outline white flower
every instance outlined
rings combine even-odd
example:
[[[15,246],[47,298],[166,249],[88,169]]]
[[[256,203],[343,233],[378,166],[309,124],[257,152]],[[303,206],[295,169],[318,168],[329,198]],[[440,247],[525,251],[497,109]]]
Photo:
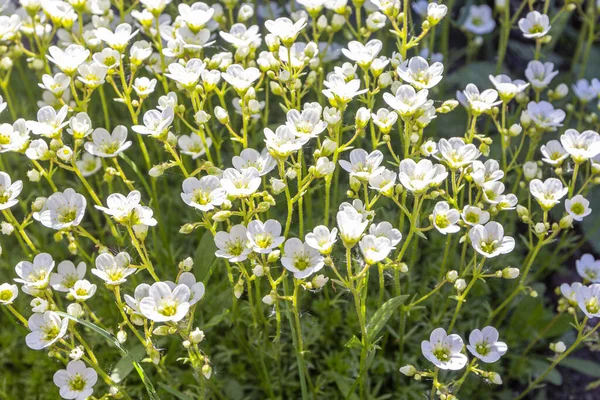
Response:
[[[478,6],[472,5],[469,9],[469,13],[463,24],[464,29],[476,35],[484,35],[493,31],[496,25],[492,15],[492,10],[487,4]]]
[[[327,78],[323,83],[327,89],[325,89],[321,92],[329,99],[331,105],[335,107],[347,104],[353,98],[359,95],[367,92],[367,89],[359,90],[361,82],[359,79],[353,79],[347,82],[346,81],[345,77],[336,73],[330,73]]]
[[[76,360],[68,362],[66,369],[59,370],[54,374],[53,379],[54,384],[60,389],[59,394],[64,399],[84,400],[90,397],[93,392],[93,387],[97,381],[97,373],[93,368],[87,367],[83,361]]]
[[[227,67],[226,72],[222,73],[223,79],[227,82],[238,92],[243,94],[253,85],[256,80],[260,77],[261,73],[258,69],[254,67],[250,67],[246,69],[242,66],[238,64],[234,64]]]
[[[527,13],[526,17],[519,20],[518,25],[523,34],[524,38],[534,39],[538,39],[544,37],[549,31],[551,27],[549,17],[546,15],[534,10],[528,13]]]
[[[129,226],[145,225],[143,226],[155,226],[157,222],[153,217],[153,212],[149,207],[140,205],[141,195],[139,191],[135,190],[129,193],[127,197],[119,193],[115,193],[108,196],[107,201],[107,207],[95,205],[95,208],[114,218],[116,222]]]
[[[504,230],[501,224],[492,221],[487,223],[484,225],[476,225],[469,231],[469,235],[473,248],[479,253],[488,258],[492,258],[502,254],[510,253],[515,248],[515,242],[513,237],[504,236]]]
[[[485,326],[482,330],[474,329],[469,336],[469,343],[466,347],[477,358],[486,363],[493,363],[499,360],[508,350],[506,343],[498,341],[499,335],[498,331],[493,326]]]
[[[256,150],[248,148],[241,151],[240,155],[232,157],[232,164],[234,168],[241,172],[245,169],[254,168],[258,171],[260,176],[264,176],[273,170],[277,166],[277,162],[270,154],[266,148],[260,153]]]
[[[393,127],[396,123],[398,118],[398,114],[387,109],[381,107],[376,114],[372,114],[372,120],[374,124],[378,126],[383,133],[389,133]]]
[[[35,313],[28,319],[28,328],[32,331],[26,337],[26,343],[28,347],[34,350],[41,350],[52,345],[60,339],[65,336],[68,328],[68,319],[63,319],[57,314],[51,311],[47,311],[42,314],[40,313]]]
[[[201,74],[205,70],[205,65],[203,61],[196,58],[191,59],[184,65],[177,63],[171,63],[168,67],[169,73],[165,73],[166,76],[181,84],[185,89],[194,89],[200,78]]]
[[[433,224],[436,229],[441,233],[445,235],[449,233],[454,233],[459,232],[460,228],[457,224],[458,220],[460,219],[460,215],[459,211],[455,209],[451,209],[448,203],[444,201],[440,201],[435,205],[432,216],[433,220]]]
[[[183,191],[181,195],[182,200],[188,205],[202,211],[209,211],[222,204],[226,199],[226,191],[221,186],[219,179],[214,176],[209,175],[203,177],[199,180],[193,176],[185,179],[182,184]]]
[[[434,2],[427,4],[426,14],[427,20],[433,26],[440,22],[445,16],[447,14],[448,8],[447,6],[442,4],[438,4]]]
[[[43,139],[32,140],[25,153],[28,158],[32,160],[47,159],[49,155],[49,149],[47,144]]]
[[[181,135],[178,139],[178,144],[181,150],[182,154],[190,155],[194,160],[200,157],[206,153],[206,150],[202,141],[202,139],[199,135],[195,133],[191,133],[190,135]],[[209,137],[205,139],[207,147],[209,147],[212,145],[212,139]]]
[[[96,29],[95,33],[96,37],[106,43],[111,48],[122,53],[127,46],[129,42],[138,32],[138,29],[132,32],[132,28],[130,24],[126,23],[123,23],[118,25],[115,29],[114,33],[110,30],[106,28],[102,27]]]
[[[265,143],[267,148],[273,157],[284,159],[301,149],[308,139],[308,137],[303,137],[299,138],[295,133],[294,129],[287,125],[282,125],[277,128],[275,132],[268,128],[264,128]]]
[[[57,192],[48,197],[42,210],[33,214],[34,218],[42,223],[46,227],[59,230],[79,225],[84,215],[87,202],[84,196],[75,192],[73,189],[69,188],[62,192]]]
[[[85,262],[81,262],[76,266],[72,261],[66,260],[59,263],[57,267],[57,271],[51,273],[49,282],[53,289],[60,292],[69,292],[76,282],[84,278],[86,271],[86,266]]]
[[[162,112],[157,110],[150,110],[145,113],[143,117],[143,121],[144,125],[136,125],[132,126],[132,130],[138,134],[149,135],[156,137],[161,137],[165,135],[173,121],[174,117],[174,111],[172,107],[166,107]]]
[[[327,255],[331,253],[333,245],[337,241],[337,237],[338,229],[334,228],[330,231],[325,225],[320,225],[315,227],[312,232],[306,234],[305,239],[306,244],[319,251],[322,255]]]
[[[220,182],[222,187],[226,190],[228,195],[237,198],[249,197],[257,191],[261,183],[261,179],[257,169],[252,167],[250,167],[240,172],[234,168],[228,168],[224,171]]]
[[[397,175],[396,173],[390,170],[384,168],[376,174],[372,174],[369,179],[369,186],[370,188],[379,192],[386,196],[391,196],[396,183]]]
[[[132,143],[131,141],[127,141],[127,128],[122,125],[117,125],[110,134],[105,128],[98,128],[93,131],[92,136],[92,142],[87,142],[83,145],[85,149],[89,154],[103,158],[111,158],[116,156],[130,147]]]
[[[430,66],[426,60],[422,57],[416,56],[398,66],[397,71],[400,78],[417,89],[429,89],[437,85],[442,79],[444,68],[443,64],[439,62],[435,62]]]
[[[156,322],[177,322],[183,319],[188,313],[190,306],[189,300],[190,298],[190,288],[184,284],[179,284],[172,289],[166,282],[156,282],[150,287],[148,296],[142,299],[139,304],[140,312],[147,318]]]
[[[543,161],[551,165],[560,165],[569,155],[562,145],[558,140],[550,140],[546,145],[542,145],[540,149],[543,155],[542,161]]]
[[[584,254],[580,259],[576,260],[576,269],[581,278],[596,283],[600,282],[600,260],[596,260],[593,255],[589,254]]]
[[[368,68],[377,56],[381,50],[383,46],[382,42],[377,39],[372,39],[364,45],[357,41],[352,41],[348,43],[348,49],[342,49],[342,53],[349,59],[355,62],[362,68]]]
[[[68,75],[73,75],[77,68],[87,60],[91,52],[83,47],[83,46],[75,44],[71,44],[64,50],[56,46],[51,46],[48,50],[49,55],[46,56],[48,60],[55,64],[63,72]]]
[[[5,210],[10,208],[18,203],[17,198],[21,192],[23,187],[23,184],[21,180],[15,181],[13,184],[10,177],[7,173],[0,171],[0,210]]]
[[[247,259],[247,256],[253,251],[249,246],[249,242],[247,236],[247,230],[245,226],[239,224],[232,226],[230,232],[221,231],[216,233],[214,240],[218,249],[215,253],[217,257],[225,258],[232,262],[241,262]]]
[[[151,80],[146,77],[139,77],[134,80],[134,82],[132,86],[136,93],[140,98],[144,98],[148,96],[154,92],[157,82],[156,78]]]
[[[92,155],[88,153],[83,153],[81,159],[76,161],[77,168],[81,171],[82,176],[87,177],[91,176],[98,171],[102,167],[102,163],[100,158]]]
[[[461,353],[463,346],[463,341],[460,336],[455,334],[447,335],[446,331],[442,328],[437,328],[431,333],[429,341],[425,340],[421,342],[421,349],[424,356],[437,367],[444,370],[460,370],[465,366],[468,360],[467,356]]]
[[[33,134],[49,137],[53,137],[59,134],[64,126],[68,124],[68,122],[64,122],[68,112],[68,106],[64,105],[58,112],[51,106],[45,106],[39,109],[37,113],[37,121],[27,121],[26,123],[27,129],[31,130]]]
[[[134,293],[134,297],[126,294],[125,293],[124,298],[128,306],[138,315],[142,316],[139,306],[142,299],[149,296],[150,284],[142,283],[136,287]]]
[[[559,109],[555,109],[551,103],[545,101],[541,101],[538,103],[532,101],[527,106],[527,114],[532,120],[538,129],[553,131],[558,127],[562,126],[562,123],[566,116],[565,112]]]
[[[429,159],[422,159],[417,163],[411,159],[405,159],[400,162],[399,179],[402,185],[409,191],[419,194],[425,192],[429,187],[438,186],[445,180],[448,175],[445,166],[438,164],[433,164]]]
[[[319,157],[316,162],[314,168],[314,176],[321,178],[331,175],[335,170],[335,163],[331,161],[326,157]]]
[[[391,245],[395,247],[402,239],[402,235],[398,229],[393,228],[392,224],[386,221],[384,221],[377,224],[372,224],[369,228],[369,234],[378,237],[385,237],[390,241]]]
[[[93,62],[85,63],[81,65],[77,68],[79,75],[78,80],[80,81],[90,88],[94,89],[105,82],[105,78],[107,74],[108,69],[104,65]]]
[[[566,152],[568,152],[576,163],[580,163],[586,160],[594,157],[600,153],[600,135],[596,132],[589,130],[587,130],[581,133],[574,129],[568,129],[560,136],[560,141]]]
[[[594,85],[594,83],[599,81],[596,79],[592,80],[592,85],[588,80],[584,79],[579,79],[572,87],[573,91],[575,95],[582,103],[586,103],[600,96],[600,92],[598,89],[598,85]]]
[[[12,304],[15,299],[17,298],[18,294],[18,287],[14,284],[4,283],[0,285],[0,304],[4,305],[8,305]]]
[[[479,208],[474,206],[466,205],[463,209],[461,216],[463,220],[466,224],[470,226],[474,226],[480,224],[482,225],[487,223],[490,218],[490,213]]]
[[[229,32],[220,31],[219,34],[223,39],[237,49],[242,48],[253,48],[255,49],[259,47],[261,42],[261,36],[259,30],[259,26],[255,25],[248,27],[242,23],[234,23],[231,27]]]
[[[211,8],[205,8],[207,9],[195,6],[203,3],[196,3],[191,6],[184,4],[179,4],[178,6],[179,16],[193,32],[197,32],[206,26],[213,17],[215,13],[215,9]]]
[[[480,93],[478,88],[473,84],[471,83],[466,86],[466,88],[463,93],[467,100],[469,104],[470,109],[476,114],[480,114],[485,113],[489,111],[495,106],[502,103],[502,101],[497,101],[498,96],[498,92],[493,89],[487,89]]]
[[[38,83],[38,86],[43,89],[47,90],[53,93],[57,97],[61,97],[64,92],[68,89],[71,81],[70,77],[63,73],[58,73],[54,76],[45,73],[42,77],[42,83]]]
[[[525,71],[525,75],[528,80],[533,88],[538,91],[545,89],[549,85],[553,79],[559,72],[554,70],[554,64],[550,62],[543,63],[537,60],[533,60],[529,62],[527,67]]]
[[[570,285],[566,283],[565,283],[560,286],[561,294],[568,300],[571,305],[577,305],[576,294],[579,289],[579,288],[583,286],[580,282],[574,282]]]
[[[184,285],[188,287],[190,291],[189,302],[190,306],[195,304],[204,297],[205,289],[205,285],[201,282],[196,282],[196,278],[192,273],[188,272],[183,272],[180,276],[178,280],[178,285]]]
[[[539,179],[535,179],[531,181],[529,186],[531,194],[533,195],[544,210],[548,210],[554,207],[568,192],[568,188],[563,186],[562,182],[558,179],[554,178],[549,178],[543,182]]]
[[[501,99],[505,102],[512,100],[516,95],[523,92],[530,84],[518,79],[513,80],[507,75],[501,74],[496,76],[488,75],[490,80],[498,92]]]
[[[355,149],[350,152],[350,161],[342,160],[339,161],[340,166],[346,171],[350,173],[350,176],[367,182],[371,176],[380,174],[385,169],[380,165],[383,161],[383,154],[378,150],[368,153],[363,149]]]
[[[442,158],[448,165],[453,170],[464,167],[470,164],[480,156],[481,154],[475,145],[471,143],[465,145],[465,141],[461,138],[455,137],[448,140],[441,138],[437,145]]]
[[[80,301],[84,301],[90,298],[95,294],[97,287],[95,284],[91,284],[88,280],[82,279],[84,280],[78,280],[74,285],[69,291],[70,295],[72,295],[75,300]]]
[[[477,160],[472,163],[470,175],[476,185],[480,186],[484,186],[485,183],[498,181],[504,177],[504,171],[501,170],[498,162],[492,159],[488,159],[483,163]]]
[[[19,119],[12,124],[13,125],[6,123],[0,124],[0,154],[3,153],[13,151],[20,151],[25,148],[29,138],[29,130],[26,121],[23,119]]]
[[[294,109],[288,111],[286,116],[287,118],[286,125],[293,129],[296,135],[300,138],[304,137],[315,138],[327,128],[327,123],[321,120],[322,107],[316,102],[314,106],[310,103],[306,103],[302,112]]]
[[[581,195],[577,195],[572,198],[565,200],[565,208],[568,214],[576,221],[582,221],[584,217],[585,217],[591,214],[592,210],[593,209],[589,208],[590,202]]]
[[[349,248],[353,247],[359,240],[366,228],[369,222],[362,214],[357,211],[354,207],[350,206],[351,207],[340,207],[340,211],[338,211],[336,218],[341,238],[345,246]]]
[[[108,48],[104,48],[101,52],[93,54],[92,59],[97,63],[104,66],[109,69],[116,69],[120,64],[121,60],[121,56],[118,51]]]
[[[263,222],[259,220],[254,220],[249,223],[247,227],[247,236],[249,244],[254,252],[262,254],[268,254],[281,245],[284,241],[285,237],[281,236],[282,228],[280,222],[272,219]]]
[[[279,38],[283,42],[285,46],[289,47],[293,43],[300,32],[306,25],[306,21],[304,18],[300,18],[295,24],[292,20],[284,17],[273,20],[267,20],[264,24],[265,28],[272,34]]]
[[[387,237],[383,236],[377,236],[370,234],[363,236],[359,242],[359,247],[366,263],[372,265],[385,260],[391,251],[395,248]]]
[[[420,108],[426,104],[429,91],[424,89],[417,92],[411,85],[401,85],[396,91],[395,95],[388,93],[384,93],[383,96],[384,101],[402,117],[406,117],[414,115]]]
[[[582,286],[577,289],[575,296],[578,304],[580,308],[583,312],[588,318],[593,318],[600,317],[600,284],[595,283],[589,286]]]
[[[112,286],[119,285],[126,282],[126,278],[135,272],[136,268],[130,267],[131,263],[131,259],[128,253],[122,252],[114,256],[108,253],[104,253],[97,256],[95,263],[96,268],[95,268],[90,271],[104,281],[106,285]]]
[[[87,136],[93,132],[91,119],[86,112],[79,112],[69,120],[69,128],[67,128],[67,132],[72,135],[76,139],[81,139]]]
[[[32,306],[32,311],[35,313],[43,313],[48,310],[49,306],[49,304],[48,300],[39,297],[35,297],[30,303],[31,308]]]
[[[288,271],[292,272],[296,279],[303,279],[322,269],[324,265],[324,258],[317,250],[297,238],[291,238],[286,241],[284,247],[284,255],[281,259],[281,263]]]

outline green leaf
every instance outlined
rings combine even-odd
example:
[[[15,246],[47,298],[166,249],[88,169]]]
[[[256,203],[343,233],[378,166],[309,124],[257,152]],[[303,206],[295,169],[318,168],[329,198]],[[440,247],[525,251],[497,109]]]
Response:
[[[161,383],[157,384],[163,389],[168,392],[176,398],[180,400],[194,400],[194,397],[193,397],[175,389],[165,384]]]
[[[203,329],[207,329],[209,328],[217,325],[224,320],[225,317],[230,313],[230,309],[224,309],[221,313],[211,318],[207,323],[203,325]]]
[[[375,313],[371,318],[368,323],[366,328],[367,332],[368,343],[372,343],[376,338],[378,334],[383,328],[392,315],[397,309],[397,308],[403,304],[408,297],[408,295],[402,295],[393,298],[384,303]]]
[[[533,370],[534,375],[538,376],[544,373],[546,369],[550,366],[550,363],[545,360],[541,359],[533,359],[529,362]],[[545,376],[544,381],[558,386],[562,385],[563,380],[561,374],[556,369],[553,369]]]
[[[600,378],[600,364],[596,362],[589,360],[579,358],[575,357],[568,357],[561,362],[560,365],[569,368],[587,376],[595,378]]]
[[[362,347],[362,343],[361,343],[360,339],[357,338],[357,336],[353,335],[349,341],[345,344],[345,347],[352,348],[358,348]]]
[[[117,363],[113,369],[111,375],[110,374],[111,379],[117,383],[121,382],[133,371],[134,367],[131,361],[131,358],[139,362],[144,357],[146,353],[145,349],[143,345],[139,344],[132,349],[129,353],[131,355],[124,355]]]
[[[145,386],[151,400],[160,400],[160,399],[150,379],[146,375],[142,367],[121,344],[115,337],[105,330],[90,322],[72,316],[63,312],[57,311],[56,313],[62,317],[67,318],[80,324],[94,331],[104,337],[108,342],[112,344],[125,356],[127,356],[140,377]]]
[[[204,281],[209,273],[211,267],[216,257],[215,254],[216,247],[214,243],[214,239],[210,231],[205,231],[199,243],[194,256],[194,269],[200,272],[197,275],[198,281]]]

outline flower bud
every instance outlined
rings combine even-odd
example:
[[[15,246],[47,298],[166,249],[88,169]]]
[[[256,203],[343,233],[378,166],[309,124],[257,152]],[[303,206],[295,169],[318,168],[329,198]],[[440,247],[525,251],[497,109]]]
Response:
[[[457,279],[455,282],[454,287],[457,291],[458,292],[460,293],[465,290],[465,289],[467,285],[465,280],[463,279]]]
[[[43,208],[46,202],[46,198],[44,197],[37,197],[34,201],[31,206],[32,211],[37,212],[41,211]]]
[[[262,298],[262,302],[267,305],[273,305],[275,301],[275,299],[271,294],[267,294]]]
[[[198,328],[197,328],[189,334],[189,339],[192,343],[197,344],[203,341],[205,336],[204,332],[202,331]]]
[[[566,350],[566,345],[561,341],[558,342],[549,344],[550,350],[556,353],[561,354],[565,352]]]
[[[458,277],[458,272],[454,270],[453,270],[446,272],[446,280],[451,283],[455,282]]]
[[[540,222],[541,223],[537,223],[534,228],[536,233],[536,234],[540,235],[546,232],[546,226],[544,223]]]
[[[6,235],[10,235],[12,234],[14,230],[14,226],[11,224],[7,222],[3,221],[1,224],[1,230],[2,234]]]
[[[518,277],[520,273],[520,272],[518,268],[514,268],[508,267],[502,270],[502,278],[507,279],[514,279]]]
[[[258,277],[262,277],[264,274],[264,269],[262,265],[258,264],[252,270],[253,274]]]
[[[158,327],[153,330],[153,334],[157,336],[165,336],[169,335],[169,328],[167,325],[163,325]]]
[[[123,330],[119,330],[116,337],[117,337],[117,340],[122,344],[126,342],[127,338],[127,332]]]
[[[280,250],[277,250],[273,251],[268,255],[267,260],[270,263],[275,263],[279,260],[281,253],[281,251]]]
[[[502,380],[500,375],[498,373],[494,372],[489,372],[488,377],[489,381],[493,383],[493,384],[500,385],[502,384]]]
[[[561,229],[568,229],[572,227],[573,221],[573,217],[570,215],[566,215],[559,221],[559,225]]]
[[[529,181],[535,178],[537,174],[538,168],[538,166],[536,162],[532,161],[527,161],[523,166],[523,171],[525,179]]]
[[[409,364],[410,365],[406,365],[400,368],[400,372],[406,376],[407,376],[411,377],[415,375],[417,371],[415,367],[414,366]]]
[[[186,224],[185,224],[180,228],[179,233],[185,234],[189,234],[193,232],[194,228],[194,227],[192,224],[188,223]]]
[[[214,222],[223,222],[227,220],[231,216],[231,212],[229,211],[220,211],[216,213],[215,213],[212,218]]]
[[[244,291],[244,287],[243,282],[239,281],[238,282],[234,287],[234,294],[237,299],[239,299],[243,293]]]
[[[229,115],[227,111],[223,108],[219,106],[216,106],[214,110],[214,114],[217,119],[221,124],[225,125],[229,123]]]
[[[36,170],[29,170],[27,173],[27,175],[28,179],[32,182],[39,182],[41,178],[41,174]]]
[[[209,364],[205,364],[202,368],[202,372],[203,376],[207,379],[211,379],[210,378],[212,374],[212,369],[210,365]]]
[[[522,132],[522,128],[521,126],[517,124],[513,124],[509,129],[509,135],[513,137],[519,136]]]
[[[315,276],[312,281],[313,286],[317,289],[319,289],[326,285],[329,280],[330,279],[321,274],[320,274],[316,276]]]
[[[368,123],[370,119],[371,115],[370,111],[365,107],[360,107],[357,112],[355,120],[356,124],[359,129],[363,129]]]
[[[72,303],[68,305],[67,309],[67,313],[72,316],[78,318],[79,318],[83,317],[84,313],[82,306],[78,303]]]

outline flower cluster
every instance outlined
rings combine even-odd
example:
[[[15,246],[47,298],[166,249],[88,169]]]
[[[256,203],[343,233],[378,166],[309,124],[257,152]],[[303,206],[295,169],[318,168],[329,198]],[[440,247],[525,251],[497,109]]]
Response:
[[[1,268],[11,272],[0,286],[0,305],[28,330],[24,344],[54,359],[53,381],[63,399],[158,397],[159,393],[184,398],[359,398],[420,396],[424,379],[431,380],[431,398],[456,399],[459,392],[492,391],[466,379],[472,374],[496,385],[525,388],[517,397],[522,400],[577,346],[594,338],[600,315],[600,262],[587,253],[575,263],[583,282],[562,285],[556,316],[533,332],[514,332],[518,301],[537,301],[544,311],[538,284],[549,264],[566,264],[586,241],[576,238],[592,218],[593,190],[600,180],[599,79],[591,77],[590,52],[596,35],[596,5],[538,6],[524,0],[519,8],[498,0],[494,6],[470,4],[459,13],[453,3],[398,0],[298,0],[289,4],[224,1],[177,4],[168,0],[113,1],[105,0],[24,0],[0,3],[0,121],[0,158]],[[572,316],[578,337],[570,347],[554,342],[552,363],[530,383],[523,380],[526,357],[564,313]],[[573,66],[575,80],[555,55],[556,42],[574,11],[582,17],[580,41]],[[383,380],[391,365],[399,365],[409,392]],[[111,374],[107,338],[125,355]],[[416,369],[419,354],[405,353],[417,344],[433,368]],[[131,361],[142,382],[123,376],[122,360]],[[464,36],[465,48],[449,48],[455,34]],[[506,54],[517,50],[528,58],[509,63]],[[497,66],[482,60],[497,46]],[[523,42],[509,47],[513,26]],[[456,332],[470,332],[467,345]],[[465,371],[461,377],[439,371]],[[31,312],[23,313],[27,295]]]

